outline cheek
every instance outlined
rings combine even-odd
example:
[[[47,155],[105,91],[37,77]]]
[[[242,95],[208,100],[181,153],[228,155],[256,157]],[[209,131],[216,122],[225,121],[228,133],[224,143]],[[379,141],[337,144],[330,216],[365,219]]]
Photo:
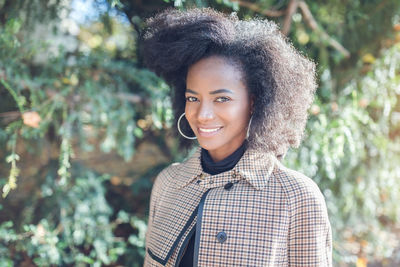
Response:
[[[240,127],[241,125],[246,123],[248,119],[249,110],[249,106],[235,103],[236,104],[231,103],[233,104],[229,105],[220,108],[218,112],[220,118],[225,121],[228,122],[235,122],[234,126],[236,126]]]
[[[196,111],[194,106],[189,103],[187,103],[185,107],[185,116],[189,123],[190,125],[193,120],[194,120]]]

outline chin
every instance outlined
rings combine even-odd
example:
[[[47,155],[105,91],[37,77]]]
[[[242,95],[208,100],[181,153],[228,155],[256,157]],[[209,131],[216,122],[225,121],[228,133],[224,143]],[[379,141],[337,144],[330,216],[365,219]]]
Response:
[[[216,144],[209,141],[208,142],[206,141],[200,142],[199,140],[199,143],[200,147],[204,149],[209,151],[214,150],[221,146],[221,145]]]

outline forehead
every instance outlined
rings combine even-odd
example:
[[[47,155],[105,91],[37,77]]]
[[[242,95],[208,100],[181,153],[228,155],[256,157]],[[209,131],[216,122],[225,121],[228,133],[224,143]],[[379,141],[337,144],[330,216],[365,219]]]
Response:
[[[208,90],[225,88],[233,90],[245,89],[247,91],[243,82],[242,81],[243,74],[238,65],[231,60],[221,57],[215,56],[202,59],[189,67],[187,76],[186,81],[187,88],[193,90],[200,90],[204,89]]]

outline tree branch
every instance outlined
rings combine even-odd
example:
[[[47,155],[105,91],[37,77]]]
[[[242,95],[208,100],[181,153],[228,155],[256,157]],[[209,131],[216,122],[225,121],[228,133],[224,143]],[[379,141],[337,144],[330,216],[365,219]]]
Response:
[[[286,35],[289,33],[293,14],[296,12],[297,8],[300,8],[306,25],[307,25],[314,31],[320,35],[323,40],[327,41],[329,45],[344,55],[345,59],[350,57],[350,52],[345,48],[341,44],[326,33],[318,24],[312,14],[308,6],[304,1],[300,0],[292,0],[290,1],[286,10],[277,10],[279,11],[272,10],[268,10],[260,8],[257,4],[252,3],[241,0],[231,0],[231,2],[235,2],[239,4],[239,6],[244,7],[248,9],[264,15],[268,17],[280,17],[286,14],[286,16],[282,28],[282,33]]]
[[[329,44],[331,46],[337,50],[345,56],[343,57],[349,58],[350,56],[350,52],[345,48],[337,41],[331,37],[318,25],[311,12],[307,4],[303,1],[298,1],[298,5],[302,12],[305,22],[311,29],[319,34],[322,38],[322,39],[326,40]]]
[[[287,12],[284,10],[269,10],[260,8],[257,4],[252,3],[240,0],[233,0],[230,2],[235,2],[239,4],[239,6],[243,7],[248,8],[248,9],[264,15],[268,17],[278,17],[282,16]]]
[[[123,101],[127,101],[134,104],[144,103],[145,105],[149,105],[151,104],[149,100],[147,100],[144,98],[138,95],[128,93],[118,92],[120,93],[116,93],[116,97],[119,99]]]
[[[282,28],[282,33],[285,35],[289,35],[287,34],[291,31],[290,30],[292,19],[293,14],[295,13],[298,7],[298,1],[296,0],[291,0],[288,5],[286,12],[286,14]]]
[[[7,111],[9,112],[4,112],[0,113],[0,117],[19,117],[21,113],[18,111]]]

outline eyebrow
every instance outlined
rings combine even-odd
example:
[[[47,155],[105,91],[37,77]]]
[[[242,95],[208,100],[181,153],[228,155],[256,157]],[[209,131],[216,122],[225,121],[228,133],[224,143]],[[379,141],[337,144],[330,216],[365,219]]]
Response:
[[[228,89],[217,89],[219,90],[211,91],[210,94],[228,93],[233,94],[234,94],[233,91],[232,91]],[[186,89],[187,94],[188,93],[191,93],[197,95],[198,95],[198,93],[190,89]]]

